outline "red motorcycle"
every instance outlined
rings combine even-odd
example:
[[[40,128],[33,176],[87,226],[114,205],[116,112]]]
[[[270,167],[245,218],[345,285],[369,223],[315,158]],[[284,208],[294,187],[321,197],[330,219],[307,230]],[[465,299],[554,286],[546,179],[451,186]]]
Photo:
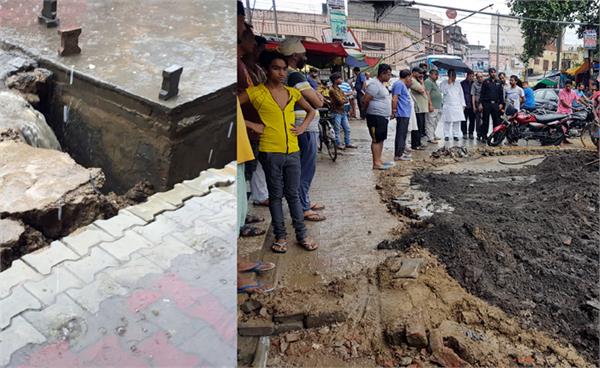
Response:
[[[506,110],[502,120],[502,123],[494,128],[492,133],[488,138],[488,144],[491,146],[498,146],[506,138],[509,143],[514,144],[520,139],[528,140],[532,139],[540,141],[541,145],[558,145],[563,142],[568,131],[568,123],[570,120],[570,115],[566,114],[536,114],[523,111],[519,112],[513,107],[509,105]]]

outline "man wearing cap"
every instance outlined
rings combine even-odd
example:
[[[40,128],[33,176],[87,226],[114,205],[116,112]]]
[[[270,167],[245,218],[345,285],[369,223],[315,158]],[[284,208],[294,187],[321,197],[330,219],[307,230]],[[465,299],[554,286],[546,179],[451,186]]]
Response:
[[[327,218],[315,211],[324,209],[323,205],[316,203],[311,203],[309,195],[310,187],[315,174],[316,168],[317,149],[319,138],[319,128],[318,126],[320,117],[317,110],[316,116],[309,125],[305,132],[298,137],[301,157],[301,176],[299,192],[301,201],[303,208],[305,221],[321,221]],[[299,38],[289,37],[284,40],[280,46],[280,51],[286,58],[288,65],[287,85],[298,90],[309,104],[315,109],[322,108],[324,100],[323,97],[311,87],[305,75],[299,71],[306,65],[306,51]],[[301,125],[307,113],[300,105],[295,106],[296,122],[297,126]]]
[[[482,122],[481,129],[482,140],[487,141],[487,136],[489,129],[489,120],[491,115],[493,122],[493,126],[496,127],[500,122],[500,109],[502,109],[504,104],[504,87],[501,81],[496,76],[496,72],[495,68],[489,68],[489,78],[483,81],[481,88],[480,96],[479,100],[483,106]]]

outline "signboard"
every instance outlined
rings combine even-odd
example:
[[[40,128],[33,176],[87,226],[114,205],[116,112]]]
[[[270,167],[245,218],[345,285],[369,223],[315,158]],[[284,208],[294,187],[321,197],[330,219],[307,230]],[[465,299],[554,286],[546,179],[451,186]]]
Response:
[[[332,40],[341,40],[345,39],[347,31],[347,21],[345,12],[340,12],[334,9],[330,9],[330,14],[329,12],[330,20],[330,25],[332,33]]]
[[[347,30],[347,19],[345,9],[345,0],[327,0],[327,4],[329,17],[332,36],[332,40],[344,40],[346,36]]]
[[[596,30],[591,29],[587,29],[583,31],[584,48],[589,49],[595,49],[597,46],[597,35]]]
[[[342,40],[342,44],[345,49],[352,49],[360,51],[361,50],[360,45],[357,39],[349,27],[347,29],[345,36]],[[331,29],[323,29],[323,38],[325,42],[329,43],[333,42],[332,32]]]

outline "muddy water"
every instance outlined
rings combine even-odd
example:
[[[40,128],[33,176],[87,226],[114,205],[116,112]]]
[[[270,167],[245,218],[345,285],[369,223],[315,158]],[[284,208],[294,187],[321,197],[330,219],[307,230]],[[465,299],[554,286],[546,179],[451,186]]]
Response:
[[[54,133],[47,123],[43,115],[34,109],[21,97],[11,92],[2,91],[0,94],[0,130],[8,129],[12,129],[20,133],[21,135],[28,144],[34,147],[60,150],[61,147]]]

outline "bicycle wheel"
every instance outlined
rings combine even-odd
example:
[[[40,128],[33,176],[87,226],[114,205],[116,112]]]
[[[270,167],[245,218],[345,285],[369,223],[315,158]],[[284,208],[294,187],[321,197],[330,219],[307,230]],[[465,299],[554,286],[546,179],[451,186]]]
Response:
[[[326,145],[328,153],[328,154],[334,163],[337,157],[337,146],[334,141],[328,138],[327,139]]]

